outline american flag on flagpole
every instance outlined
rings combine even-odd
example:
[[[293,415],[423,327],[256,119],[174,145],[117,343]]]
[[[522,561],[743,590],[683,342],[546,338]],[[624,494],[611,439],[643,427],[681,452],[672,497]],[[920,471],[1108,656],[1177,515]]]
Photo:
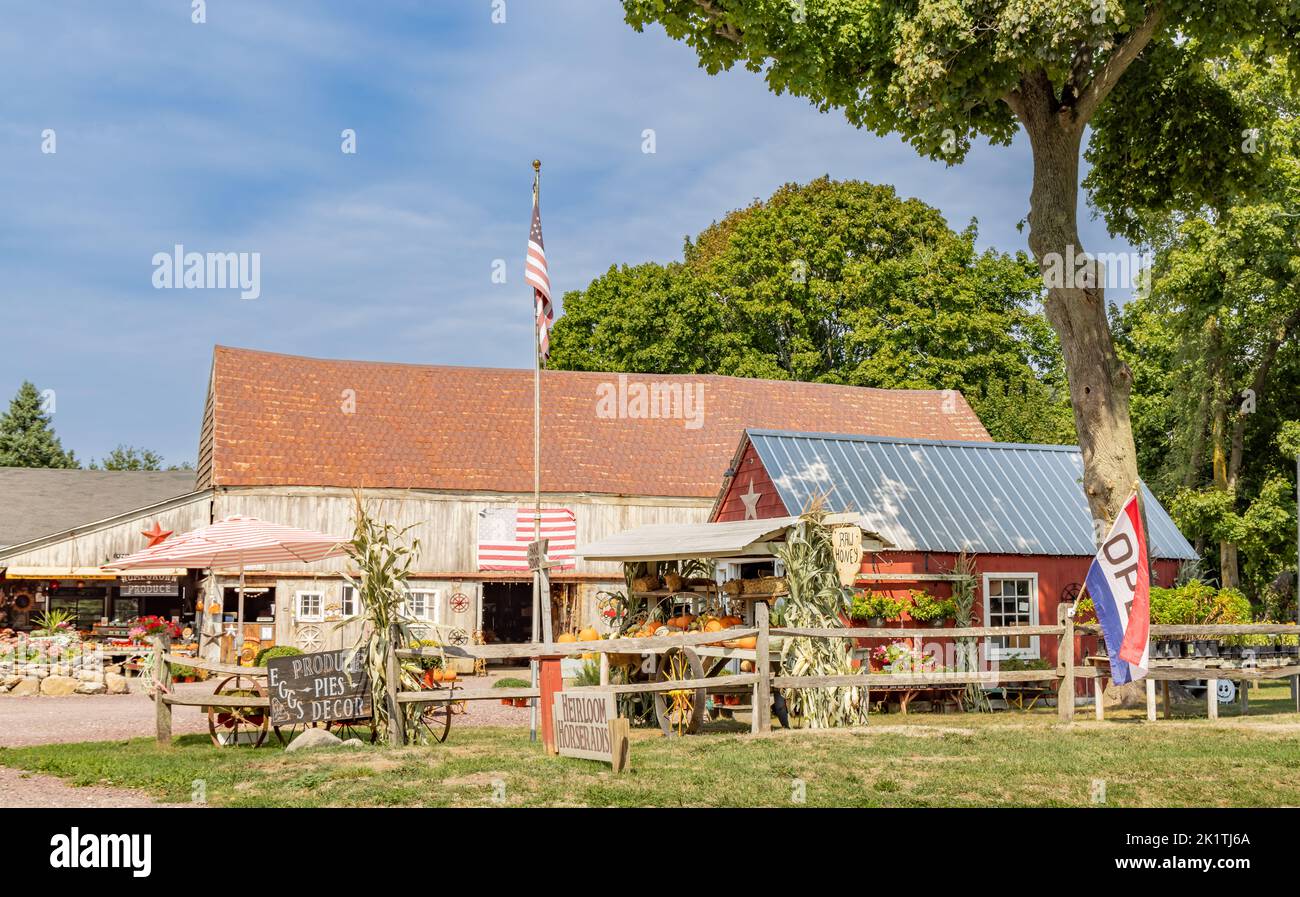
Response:
[[[534,521],[534,509],[530,507],[487,508],[479,512],[477,560],[479,570],[529,572],[527,553],[528,544],[533,541]],[[574,569],[576,554],[576,515],[570,508],[544,508],[541,512],[541,538],[549,539],[547,555],[553,570]]]
[[[554,321],[554,310],[551,297],[551,290],[540,218],[538,191],[535,183],[533,196],[534,200],[525,274],[525,278],[533,287],[535,299],[535,309],[538,347],[543,363],[549,359],[549,333]]]

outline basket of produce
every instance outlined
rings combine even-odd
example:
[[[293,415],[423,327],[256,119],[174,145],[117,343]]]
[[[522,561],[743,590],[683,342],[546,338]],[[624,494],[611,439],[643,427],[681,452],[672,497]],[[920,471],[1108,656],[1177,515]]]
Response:
[[[662,584],[657,576],[644,576],[635,578],[632,583],[633,591],[640,592],[649,592],[658,590]]]

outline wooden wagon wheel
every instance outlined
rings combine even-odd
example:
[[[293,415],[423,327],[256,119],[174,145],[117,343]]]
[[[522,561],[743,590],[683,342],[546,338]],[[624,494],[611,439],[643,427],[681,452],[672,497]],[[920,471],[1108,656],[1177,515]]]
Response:
[[[698,731],[703,720],[706,698],[706,691],[702,687],[697,689],[685,689],[654,693],[655,714],[661,728],[668,737],[694,734]],[[688,647],[671,649],[660,656],[654,678],[656,682],[687,680],[701,680],[705,678],[703,666],[697,653]]]
[[[312,728],[316,728],[327,727],[327,724],[315,722],[307,723],[301,722],[282,726],[273,726],[272,729],[274,734],[281,745],[286,747],[290,743],[307,729]]]
[[[449,735],[453,712],[451,699],[427,704],[420,705],[420,714],[417,727],[417,738],[424,743],[444,743]]]
[[[326,723],[326,729],[341,739],[345,741],[355,738],[367,743],[374,744],[378,738],[378,730],[372,718],[359,718],[344,720],[336,720]]]
[[[305,653],[312,653],[322,650],[323,642],[321,630],[315,626],[304,626],[299,629],[297,635],[298,647]]]
[[[214,704],[207,706],[209,732],[215,746],[240,745],[240,732],[252,733],[251,745],[256,748],[264,742],[269,728],[269,707],[231,707]],[[266,686],[253,677],[237,675],[222,680],[214,691],[214,697],[224,696],[239,697],[267,697]]]

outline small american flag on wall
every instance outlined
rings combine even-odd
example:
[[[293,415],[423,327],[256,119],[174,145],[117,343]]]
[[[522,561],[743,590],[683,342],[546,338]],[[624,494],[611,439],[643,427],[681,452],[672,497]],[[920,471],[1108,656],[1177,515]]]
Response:
[[[527,547],[534,537],[534,508],[518,507],[479,510],[477,554],[478,569],[489,571],[528,571]],[[541,537],[549,540],[547,557],[552,564],[551,570],[574,569],[576,553],[576,516],[570,508],[543,508],[541,512]]]

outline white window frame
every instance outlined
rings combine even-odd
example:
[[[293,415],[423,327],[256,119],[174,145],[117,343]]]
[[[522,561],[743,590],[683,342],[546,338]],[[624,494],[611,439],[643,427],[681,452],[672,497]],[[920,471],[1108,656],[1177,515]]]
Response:
[[[406,615],[417,621],[424,622],[436,622],[439,616],[442,593],[442,589],[430,589],[421,588],[417,589],[408,589],[408,596],[420,595],[424,597],[425,611],[424,615],[416,614],[411,608],[410,598],[404,603],[403,610]]]
[[[341,586],[340,597],[340,616],[346,619],[357,615],[357,609],[359,605],[356,588],[350,585],[345,584]]]
[[[302,590],[295,593],[294,611],[295,621],[303,623],[317,623],[324,622],[324,612],[326,596],[324,590]],[[303,599],[308,596],[315,596],[318,602],[317,614],[309,614],[304,612],[304,603]]]
[[[992,628],[990,596],[990,581],[994,579],[1005,580],[1030,580],[1029,606],[1030,626],[1039,626],[1039,577],[1036,572],[984,572],[982,582],[983,590],[984,625]],[[1031,660],[1039,659],[1041,655],[1040,637],[1030,636],[1030,648],[1004,648],[996,646],[992,636],[985,639],[986,658],[991,661],[1012,658]],[[1011,631],[1016,627],[1004,627]]]

